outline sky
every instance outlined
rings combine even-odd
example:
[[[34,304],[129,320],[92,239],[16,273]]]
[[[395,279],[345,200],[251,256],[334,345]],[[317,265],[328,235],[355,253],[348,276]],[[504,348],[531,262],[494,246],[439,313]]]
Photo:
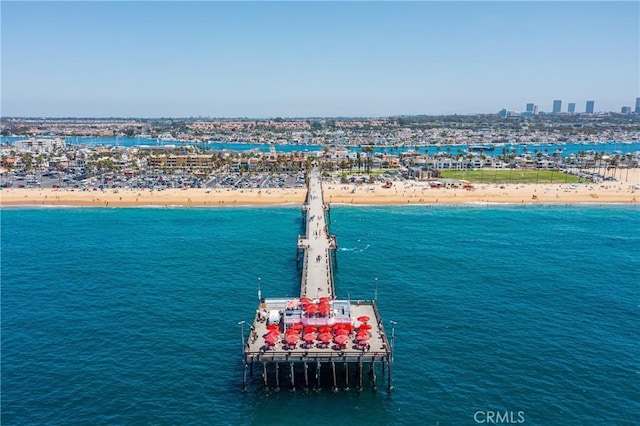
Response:
[[[619,111],[622,106],[633,106],[640,95],[640,1],[609,2],[435,1],[393,2],[149,2],[18,2],[0,1],[1,25],[1,87],[0,112],[1,116],[162,117],[313,117],[465,114],[494,113],[503,108],[522,112],[527,102],[538,104],[540,111],[551,111],[554,98],[562,100],[564,112],[568,102],[575,102],[577,112],[584,111],[586,100],[595,100],[595,111]]]

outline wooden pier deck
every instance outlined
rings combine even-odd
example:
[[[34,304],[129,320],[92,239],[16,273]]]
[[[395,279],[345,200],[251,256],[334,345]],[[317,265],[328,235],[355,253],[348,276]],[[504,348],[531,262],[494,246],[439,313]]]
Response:
[[[391,391],[391,375],[393,332],[390,340],[383,325],[375,300],[344,300],[336,297],[333,277],[336,260],[335,255],[337,247],[336,238],[329,234],[328,221],[329,206],[324,203],[320,172],[316,167],[309,173],[307,198],[302,210],[306,235],[298,237],[298,256],[302,261],[300,298],[267,298],[261,299],[246,342],[243,331],[243,390],[246,390],[247,370],[253,375],[255,365],[261,366],[263,384],[279,390],[281,381],[288,382],[292,391],[302,383],[305,389],[312,387],[316,389],[329,385],[336,391],[339,386],[348,389],[351,381],[359,391],[363,388],[364,364],[368,365],[368,374],[372,389],[377,390],[377,366],[381,365],[382,373],[387,375],[387,390]]]

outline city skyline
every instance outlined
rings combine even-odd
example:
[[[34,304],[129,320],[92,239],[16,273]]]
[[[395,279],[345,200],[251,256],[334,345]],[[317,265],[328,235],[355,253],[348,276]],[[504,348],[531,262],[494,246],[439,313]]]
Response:
[[[495,113],[503,108],[520,111],[528,103],[551,107],[551,99],[568,99],[579,106],[595,99],[597,111],[620,111],[621,106],[633,104],[640,91],[639,4],[635,2],[396,2],[392,3],[148,2],[2,2],[2,116],[159,116],[270,117],[429,115]]]

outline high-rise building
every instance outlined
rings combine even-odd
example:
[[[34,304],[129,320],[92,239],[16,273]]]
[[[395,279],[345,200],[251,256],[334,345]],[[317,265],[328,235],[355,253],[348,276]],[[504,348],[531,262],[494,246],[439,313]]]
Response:
[[[636,113],[640,114],[640,97],[638,97],[637,99],[636,97],[635,108],[635,113]]]
[[[624,114],[630,114],[631,112],[631,107],[629,106],[623,106],[621,109],[621,113]]]
[[[553,107],[552,112],[555,113],[560,113],[561,111],[562,100],[554,100],[553,103]]]
[[[507,109],[503,109],[498,112],[500,118],[507,118],[508,116],[508,111]]]
[[[573,103],[568,103],[568,112],[571,113],[575,113],[575,105],[577,104]]]
[[[538,106],[533,103],[527,103],[526,106],[526,112],[528,116],[534,115],[538,114]]]
[[[592,100],[588,100],[590,101],[586,101],[586,107],[585,112],[588,114],[593,114],[594,112],[594,103],[596,103]]]

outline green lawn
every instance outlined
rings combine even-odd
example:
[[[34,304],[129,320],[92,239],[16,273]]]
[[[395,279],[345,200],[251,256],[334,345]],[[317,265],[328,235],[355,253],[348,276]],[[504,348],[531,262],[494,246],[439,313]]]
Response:
[[[484,169],[480,170],[442,170],[442,178],[466,180],[473,183],[574,183],[585,182],[581,179],[576,176],[553,170],[519,170],[521,169],[505,170]]]

